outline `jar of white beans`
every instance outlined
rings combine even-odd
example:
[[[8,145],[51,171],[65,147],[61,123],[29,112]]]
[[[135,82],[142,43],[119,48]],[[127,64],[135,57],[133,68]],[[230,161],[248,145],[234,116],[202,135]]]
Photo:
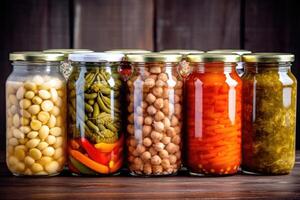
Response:
[[[64,59],[64,55],[62,54],[35,52],[17,52],[10,54],[10,60],[12,61],[13,71],[8,78],[6,82],[6,113],[7,117],[6,128],[6,160],[8,168],[14,175],[19,176],[23,175],[34,176],[51,176],[59,174],[63,168],[66,160],[66,83],[64,78],[59,72],[59,65]]]

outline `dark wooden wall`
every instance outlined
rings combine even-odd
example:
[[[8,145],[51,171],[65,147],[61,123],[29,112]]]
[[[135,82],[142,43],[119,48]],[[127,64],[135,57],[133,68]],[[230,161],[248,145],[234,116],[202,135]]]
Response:
[[[11,70],[8,60],[8,53],[13,51],[28,50],[40,50],[50,48],[89,48],[97,51],[101,51],[113,48],[142,48],[152,50],[160,50],[168,48],[181,48],[207,50],[217,48],[243,48],[255,51],[275,51],[290,52],[296,54],[296,60],[293,67],[294,74],[300,79],[300,8],[297,4],[298,0],[25,0],[0,0],[0,64],[1,68],[0,79],[0,119],[1,147],[4,148],[5,123],[4,88],[5,80]],[[296,141],[300,149],[300,136]],[[300,113],[298,108],[298,117]]]

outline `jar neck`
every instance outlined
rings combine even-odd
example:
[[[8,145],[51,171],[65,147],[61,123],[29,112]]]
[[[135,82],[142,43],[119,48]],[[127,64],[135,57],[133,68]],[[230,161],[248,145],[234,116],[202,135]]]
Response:
[[[99,62],[95,63],[79,62],[75,62],[71,63],[72,66],[74,71],[94,71],[96,72],[100,70],[100,69],[104,69],[106,71],[118,71],[120,67],[120,62]]]
[[[291,63],[289,62],[285,63],[245,63],[245,73],[259,73],[275,71],[276,72],[289,72],[291,69]]]
[[[210,72],[215,73],[228,73],[235,72],[235,69],[237,64],[235,63],[190,63],[191,67],[192,65],[193,72],[202,73]]]
[[[59,74],[59,67],[61,64],[61,62],[47,62],[43,63],[27,62],[14,62],[12,63],[13,67],[13,71],[18,72],[29,72],[27,73],[34,72],[58,72]]]

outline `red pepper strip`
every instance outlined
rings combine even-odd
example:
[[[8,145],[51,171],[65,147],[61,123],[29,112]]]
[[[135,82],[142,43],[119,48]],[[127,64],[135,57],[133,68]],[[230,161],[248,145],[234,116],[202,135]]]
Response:
[[[109,161],[110,161],[110,157],[107,153],[103,153],[99,151],[85,138],[81,138],[81,142],[82,146],[87,153],[90,158],[99,163],[104,165],[108,165]]]
[[[121,168],[123,163],[123,159],[118,160],[115,164],[114,162],[113,166],[110,168],[110,173],[113,173],[117,171]]]

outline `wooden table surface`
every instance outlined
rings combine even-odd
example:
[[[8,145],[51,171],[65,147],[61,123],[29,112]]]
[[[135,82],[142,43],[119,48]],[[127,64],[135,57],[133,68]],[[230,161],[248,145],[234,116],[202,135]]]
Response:
[[[124,175],[117,177],[70,177],[66,172],[59,177],[43,178],[15,177],[9,174],[3,162],[3,155],[0,170],[0,199],[67,199],[71,200],[80,199],[171,199],[203,198],[210,199],[300,199],[300,151],[298,151],[296,165],[293,171],[290,175],[278,176],[261,176],[239,175],[224,177],[190,177],[185,175],[184,171],[178,176],[172,177],[150,178],[131,177]]]

